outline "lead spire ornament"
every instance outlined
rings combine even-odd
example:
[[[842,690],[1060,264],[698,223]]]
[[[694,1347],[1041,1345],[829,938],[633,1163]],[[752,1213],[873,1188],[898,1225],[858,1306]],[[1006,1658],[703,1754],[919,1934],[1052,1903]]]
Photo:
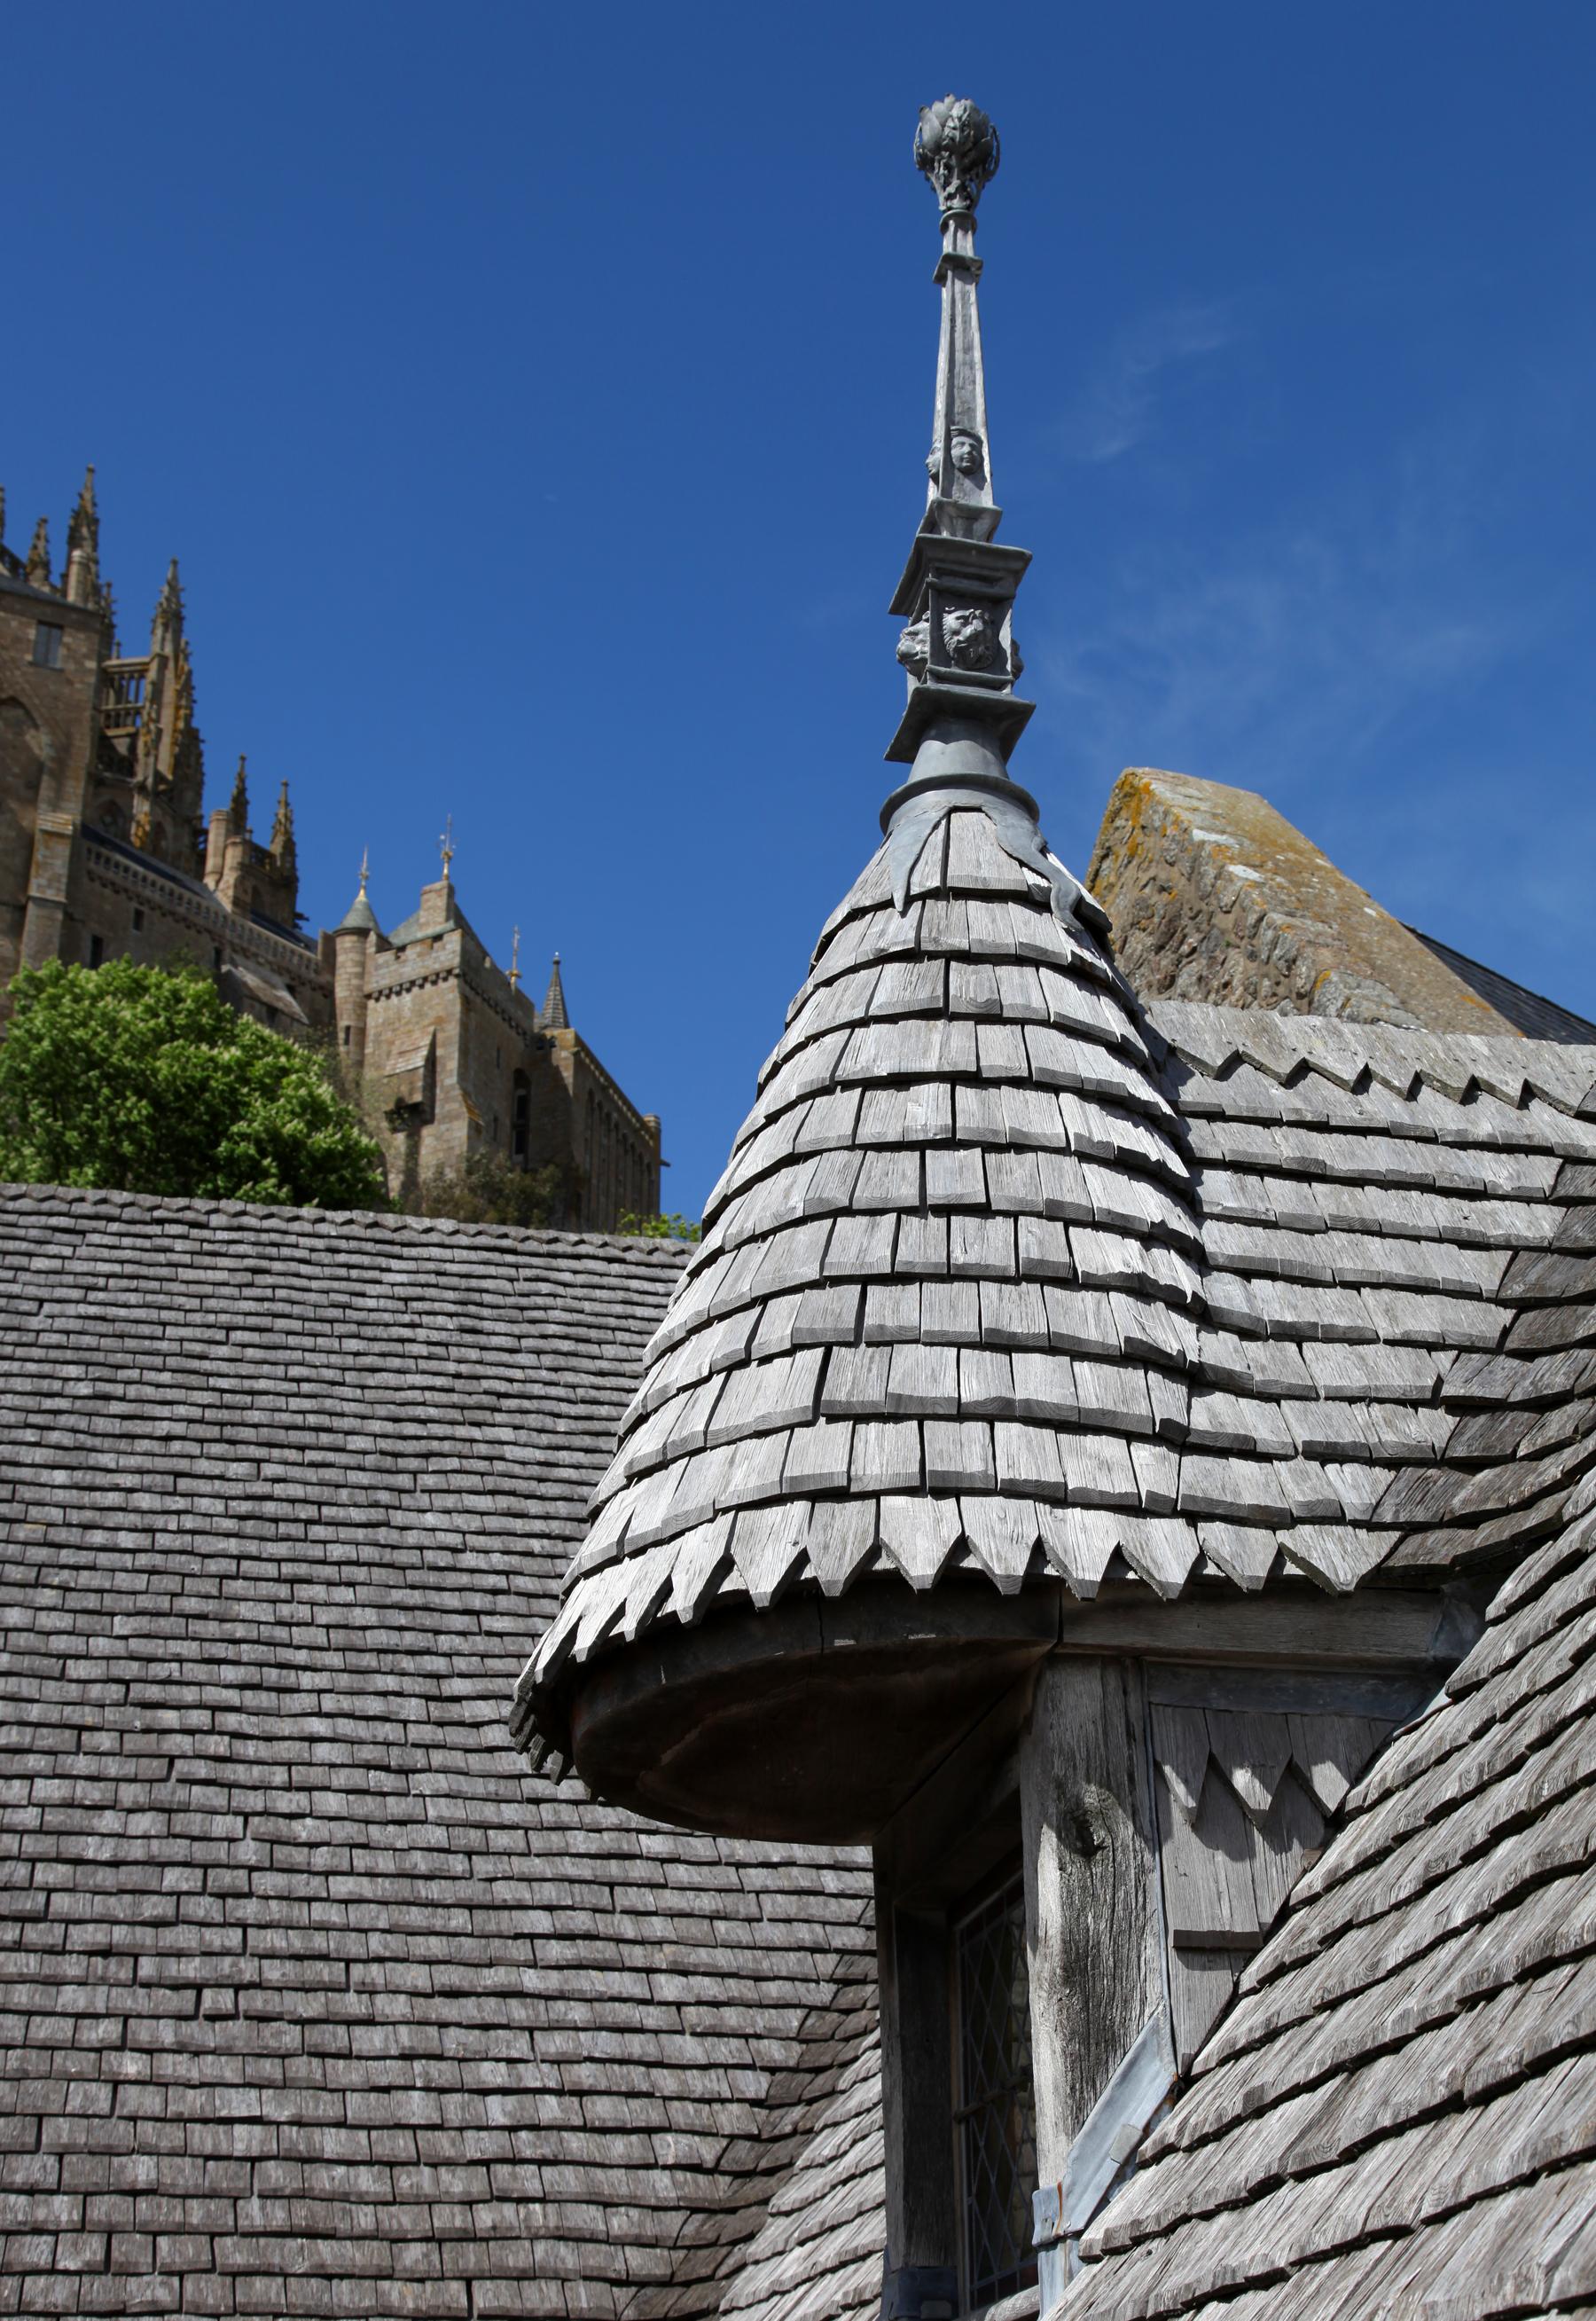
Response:
[[[927,507],[891,609],[906,621],[896,651],[908,677],[908,704],[886,757],[912,767],[910,789],[957,774],[1007,788],[1007,758],[1032,711],[1013,691],[1021,667],[1012,635],[1012,600],[1029,560],[1029,552],[995,542],[1002,514],[994,498],[977,295],[983,262],[975,255],[975,205],[998,168],[999,139],[991,120],[968,99],[949,96],[920,111],[914,159],[939,195],[942,250],[933,277],[941,292],[940,332]]]
[[[885,756],[911,769],[881,810],[894,897],[902,910],[915,866],[931,832],[957,807],[977,806],[986,813],[1010,856],[1048,878],[1060,917],[1073,915],[1097,933],[1107,929],[1106,914],[1045,846],[1034,798],[1011,778],[1007,760],[1035,706],[1014,692],[1022,667],[1011,626],[1014,597],[1030,560],[1029,552],[995,541],[1002,513],[993,496],[977,289],[983,265],[974,250],[976,204],[998,168],[1000,140],[990,120],[971,100],[949,96],[920,111],[914,159],[939,194],[942,250],[933,278],[941,292],[941,316],[929,489],[925,511],[891,609],[906,622],[896,648],[909,684],[905,710]]]

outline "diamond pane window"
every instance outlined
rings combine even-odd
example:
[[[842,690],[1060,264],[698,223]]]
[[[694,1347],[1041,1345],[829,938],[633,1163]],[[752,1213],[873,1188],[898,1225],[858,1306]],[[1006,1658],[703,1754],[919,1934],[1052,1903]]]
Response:
[[[1023,1885],[1018,1875],[969,1913],[956,1927],[959,2092],[957,2108],[966,2310],[981,2307],[1035,2283],[1038,2272],[1031,2241],[1031,2198],[1037,2175]]]

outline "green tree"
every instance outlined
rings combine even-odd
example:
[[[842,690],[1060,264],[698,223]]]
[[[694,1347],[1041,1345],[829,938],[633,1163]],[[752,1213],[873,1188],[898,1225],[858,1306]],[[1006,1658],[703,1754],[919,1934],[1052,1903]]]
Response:
[[[226,1007],[211,979],[193,962],[148,969],[120,959],[94,970],[59,963],[19,973],[11,986],[11,1025],[0,1055],[0,1175],[11,1180],[333,1208],[388,1206],[379,1150],[334,1088],[320,1057]]]
[[[702,1224],[679,1213],[648,1215],[623,1210],[618,1217],[616,1230],[619,1234],[652,1238],[671,1239],[697,1243],[702,1235]]]
[[[422,1183],[421,1214],[476,1223],[547,1227],[560,1224],[566,1213],[567,1191],[564,1173],[556,1162],[530,1170],[519,1167],[500,1153],[481,1151],[467,1157],[459,1168],[432,1170]]]

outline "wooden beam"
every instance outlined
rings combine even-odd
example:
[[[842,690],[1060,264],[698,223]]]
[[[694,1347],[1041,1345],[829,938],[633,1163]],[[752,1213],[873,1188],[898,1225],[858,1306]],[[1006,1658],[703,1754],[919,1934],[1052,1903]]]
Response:
[[[1063,2178],[1071,2146],[1103,2089],[1144,2028],[1165,2001],[1142,1674],[1136,1662],[1063,1654],[1048,1659],[1038,1674],[1030,1721],[1021,1739],[1020,1787],[1027,1874],[1027,1914],[1038,2179],[1045,2185]]]

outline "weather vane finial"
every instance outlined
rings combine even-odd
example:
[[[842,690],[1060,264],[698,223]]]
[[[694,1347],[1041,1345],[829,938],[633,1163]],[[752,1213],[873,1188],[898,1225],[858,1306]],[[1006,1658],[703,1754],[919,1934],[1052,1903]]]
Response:
[[[512,961],[508,976],[508,979],[512,988],[518,988],[521,977],[519,967],[519,947],[520,931],[517,925],[512,928]]]
[[[452,815],[446,815],[445,830],[439,839],[444,880],[448,880],[450,874],[450,867],[456,852],[452,836]]]
[[[359,896],[364,898],[367,894],[368,877],[368,847],[363,847],[362,859],[359,874]]]

